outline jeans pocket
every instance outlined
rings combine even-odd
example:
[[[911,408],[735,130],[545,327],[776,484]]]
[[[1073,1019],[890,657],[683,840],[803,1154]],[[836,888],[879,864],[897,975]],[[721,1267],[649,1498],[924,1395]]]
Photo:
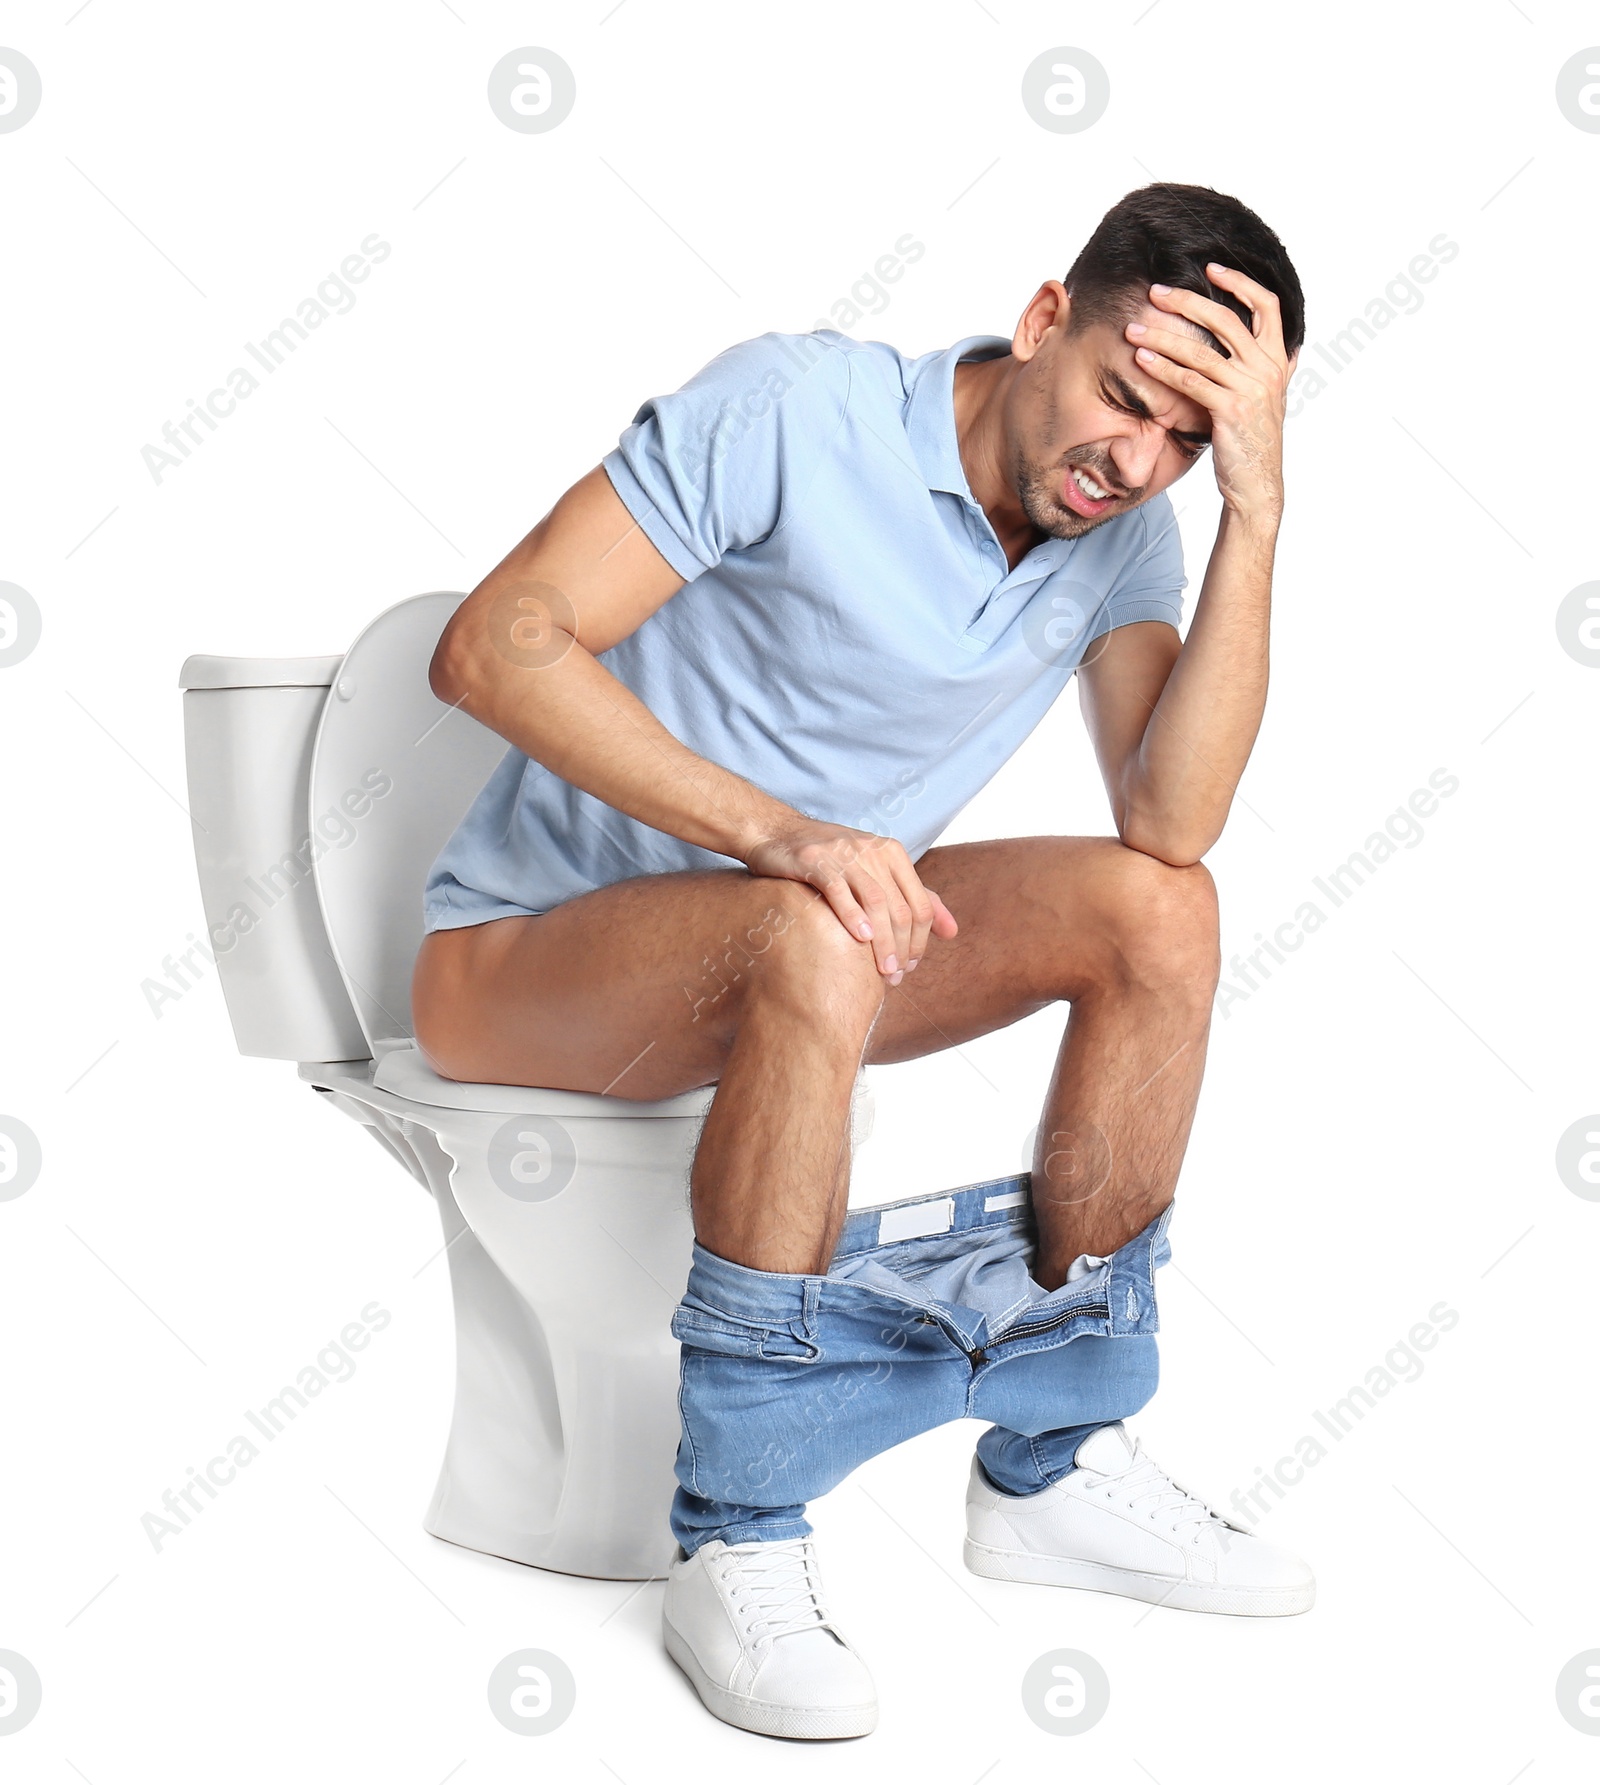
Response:
[[[822,1347],[794,1330],[794,1323],[760,1323],[680,1305],[674,1314],[671,1324],[672,1334],[688,1347],[724,1356],[810,1362],[820,1359]]]

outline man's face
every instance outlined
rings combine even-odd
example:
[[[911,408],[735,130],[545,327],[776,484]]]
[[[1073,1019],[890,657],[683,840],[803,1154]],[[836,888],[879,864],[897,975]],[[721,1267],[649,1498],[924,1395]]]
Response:
[[[1010,476],[1029,521],[1047,535],[1073,539],[1136,507],[1173,483],[1203,455],[1212,428],[1209,412],[1138,366],[1133,346],[1115,325],[1097,325],[1069,337],[1063,317],[1046,331],[1015,384],[1008,421]],[[1149,326],[1196,333],[1184,320],[1146,305],[1135,319]],[[1104,493],[1098,498],[1081,486],[1086,479]]]

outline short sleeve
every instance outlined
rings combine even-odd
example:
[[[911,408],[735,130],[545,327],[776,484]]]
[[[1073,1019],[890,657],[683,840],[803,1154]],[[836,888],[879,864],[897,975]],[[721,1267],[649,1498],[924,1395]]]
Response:
[[[726,553],[761,543],[778,530],[805,492],[846,411],[850,382],[849,341],[830,330],[806,335],[766,334],[724,350],[676,392],[647,400],[602,464],[620,499],[668,563],[687,581],[716,566]]]
[[[1118,627],[1143,620],[1165,621],[1177,629],[1182,616],[1182,592],[1187,585],[1181,539],[1169,498],[1163,492],[1138,510],[1145,524],[1145,538],[1141,549],[1118,576],[1094,623],[1089,642]]]

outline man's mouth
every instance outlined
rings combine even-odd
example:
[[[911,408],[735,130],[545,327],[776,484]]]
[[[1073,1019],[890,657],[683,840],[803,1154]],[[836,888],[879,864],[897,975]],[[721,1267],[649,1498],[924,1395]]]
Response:
[[[1086,518],[1096,517],[1104,513],[1118,498],[1117,494],[1097,481],[1092,473],[1079,467],[1070,467],[1063,481],[1064,501],[1072,511]]]

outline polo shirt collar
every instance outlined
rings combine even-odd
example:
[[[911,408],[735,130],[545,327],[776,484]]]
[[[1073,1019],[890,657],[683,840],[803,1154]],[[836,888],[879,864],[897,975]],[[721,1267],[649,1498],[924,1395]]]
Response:
[[[906,408],[905,425],[912,452],[929,488],[950,492],[970,502],[974,501],[961,461],[953,411],[953,377],[956,364],[963,359],[987,359],[1011,352],[1011,340],[989,334],[965,337],[946,350],[927,357],[916,378]]]
[[[969,487],[960,456],[953,409],[953,377],[956,364],[965,359],[989,359],[1012,351],[1009,338],[975,334],[959,341],[947,350],[928,357],[913,384],[905,413],[905,426],[914,457],[929,489],[953,493],[976,511],[997,555],[1003,559],[1001,548]],[[1021,587],[1051,574],[1071,556],[1077,540],[1049,536],[1034,546],[1003,579],[1003,587]]]

